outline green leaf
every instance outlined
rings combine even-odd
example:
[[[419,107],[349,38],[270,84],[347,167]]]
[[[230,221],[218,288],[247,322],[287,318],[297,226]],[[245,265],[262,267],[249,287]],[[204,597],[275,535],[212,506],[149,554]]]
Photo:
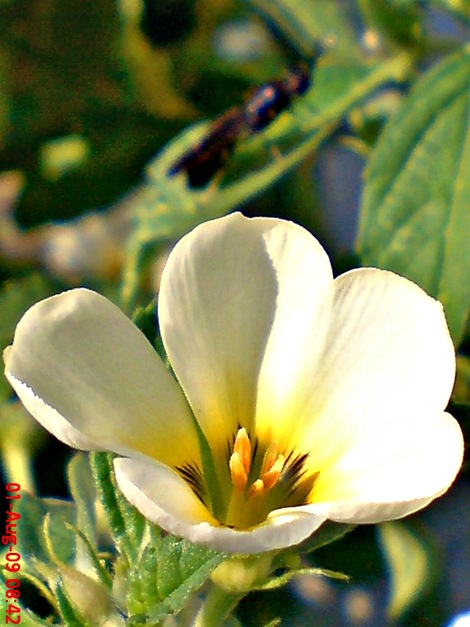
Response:
[[[203,189],[188,189],[184,173],[169,178],[168,172],[174,163],[207,133],[211,127],[207,121],[197,124],[185,131],[166,147],[147,167],[148,183],[141,191],[134,208],[135,224],[129,240],[123,276],[122,298],[125,307],[131,311],[139,288],[139,278],[148,250],[157,245],[174,241],[201,222],[224,215],[270,186],[319,146],[352,108],[360,103],[381,84],[404,78],[409,70],[410,59],[405,55],[400,55],[386,62],[375,65],[354,63],[350,60],[326,59],[313,74],[313,87],[262,132],[241,138],[233,156],[225,170]],[[282,154],[281,158],[274,158],[273,146]]]
[[[465,17],[470,17],[470,5],[467,0],[431,0],[430,4],[442,9],[446,10]],[[420,0],[391,0],[392,4],[399,6],[418,5],[420,4]]]
[[[373,0],[366,2],[362,2],[361,6],[367,26],[368,30],[377,33],[378,37],[385,40],[393,40],[397,45],[413,49],[416,47],[422,35],[422,27],[421,22],[423,18],[423,12],[418,8],[416,4],[409,3],[407,4],[390,2],[390,0]]]
[[[116,75],[117,50],[116,46],[122,31],[114,2],[107,0],[97,3],[90,2],[84,11],[77,3],[58,0],[48,0],[47,5],[41,8],[33,2],[23,6],[18,2],[10,2],[1,7],[0,19],[2,26],[1,34],[2,52],[7,51],[10,65],[8,79],[2,87],[11,99],[15,123],[9,134],[9,138],[17,136],[26,145],[33,139],[55,135],[60,128],[70,128],[70,119],[82,120],[83,113],[97,103],[115,108],[122,100]]]
[[[432,562],[430,552],[423,539],[413,532],[402,522],[383,523],[377,527],[377,531],[380,543],[386,559],[390,574],[390,593],[387,610],[387,614],[391,619],[396,620],[414,603],[429,583],[432,569]]]
[[[84,620],[94,627],[103,627],[106,625],[124,625],[121,613],[118,609],[116,603],[109,593],[108,589],[94,579],[73,568],[63,565],[59,567],[61,579],[61,591],[65,593],[67,597],[67,611],[71,608],[82,616]]]
[[[74,606],[65,589],[64,583],[60,582],[55,589],[55,596],[57,601],[58,609],[64,625],[74,625],[82,627],[93,627]]]
[[[330,39],[332,40],[336,51],[345,52],[350,56],[356,54],[358,49],[358,40],[353,28],[347,6],[342,0],[330,0],[326,2],[313,2],[309,0],[250,0],[250,4],[267,17],[271,23],[275,24],[278,30],[301,50],[305,57],[312,56],[318,46],[328,44]]]
[[[462,337],[470,303],[470,248],[467,243],[470,230],[470,144],[469,121],[470,97],[470,49],[467,48],[440,63],[422,78],[384,132],[372,156],[367,172],[359,235],[357,245],[364,264],[389,269],[411,279],[444,304],[451,333],[456,345]]]
[[[75,454],[69,463],[67,469],[67,475],[70,491],[76,505],[77,516],[76,525],[79,530],[82,531],[89,541],[96,544],[96,526],[95,503],[97,499],[97,493],[88,454],[80,452]]]
[[[55,560],[68,564],[72,564],[75,556],[75,535],[71,528],[76,516],[75,506],[70,502],[51,499],[42,499],[23,492],[17,506],[14,511],[22,516],[17,522],[17,529],[18,549],[22,556],[24,569],[29,571],[43,581],[55,576]]]

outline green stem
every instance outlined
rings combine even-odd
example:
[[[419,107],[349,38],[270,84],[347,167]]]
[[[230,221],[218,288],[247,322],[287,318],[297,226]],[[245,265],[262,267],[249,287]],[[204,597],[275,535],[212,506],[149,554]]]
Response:
[[[213,585],[207,594],[203,605],[198,614],[193,627],[221,627],[225,621],[241,599],[246,595],[246,592],[228,592],[217,586]]]

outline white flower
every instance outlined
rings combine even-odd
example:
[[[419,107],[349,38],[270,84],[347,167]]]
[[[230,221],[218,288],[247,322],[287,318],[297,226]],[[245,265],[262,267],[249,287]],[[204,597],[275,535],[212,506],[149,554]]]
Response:
[[[5,353],[6,375],[26,407],[41,424],[67,444],[81,449],[107,449],[123,456],[115,461],[116,478],[123,493],[147,518],[176,535],[230,553],[257,553],[300,543],[327,519],[347,523],[371,523],[402,517],[421,508],[448,489],[461,466],[464,440],[456,420],[444,411],[452,389],[455,371],[454,353],[441,306],[412,283],[392,273],[371,268],[351,271],[334,280],[327,254],[307,231],[289,222],[264,218],[248,219],[236,214],[201,225],[176,244],[163,273],[158,309],[162,337],[177,383],[140,331],[107,299],[89,290],[73,290],[42,301],[28,311],[18,325],[13,345]]]

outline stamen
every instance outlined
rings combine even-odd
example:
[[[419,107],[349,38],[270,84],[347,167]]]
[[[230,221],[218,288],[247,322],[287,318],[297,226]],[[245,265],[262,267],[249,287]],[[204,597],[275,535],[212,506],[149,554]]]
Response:
[[[260,474],[261,478],[265,473],[269,471],[276,460],[278,456],[277,447],[278,446],[276,441],[273,441],[268,447],[264,455]]]
[[[235,488],[241,492],[245,491],[246,483],[247,485],[248,476],[243,463],[238,452],[234,452],[231,456],[229,461],[229,465],[232,483]]]
[[[255,480],[257,481],[254,481],[250,488],[248,492],[248,498],[259,496],[263,494],[265,490],[265,486],[263,480],[259,479]]]
[[[238,529],[248,529],[264,521],[273,509],[302,505],[306,503],[318,473],[311,473],[306,463],[309,455],[282,450],[280,454],[278,442],[260,443],[255,436],[252,444],[245,428],[239,428],[234,438],[232,446],[228,441],[228,461],[231,483],[228,494],[227,506],[220,521],[226,526]]]
[[[262,475],[262,480],[264,484],[266,490],[270,490],[278,481],[281,473],[283,469],[285,462],[284,456],[280,454],[276,459],[267,472]]]
[[[238,454],[243,465],[247,475],[250,472],[252,455],[251,443],[245,428],[240,428],[237,433],[234,444],[233,451]]]

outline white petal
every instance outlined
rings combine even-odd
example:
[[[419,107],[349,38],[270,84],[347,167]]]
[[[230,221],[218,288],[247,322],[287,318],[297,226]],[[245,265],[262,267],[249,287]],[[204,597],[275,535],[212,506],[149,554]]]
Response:
[[[239,426],[251,427],[254,422],[259,373],[273,324],[278,338],[270,349],[276,368],[269,368],[274,387],[280,385],[295,364],[307,320],[314,323],[316,312],[315,297],[331,282],[331,269],[325,252],[307,231],[289,222],[265,218],[247,219],[238,213],[201,225],[180,241],[171,254],[163,274],[159,304],[159,318],[164,342],[177,376],[209,441],[214,448],[224,447]]]
[[[440,303],[432,299],[413,283],[392,273],[373,269],[362,269],[347,273],[335,280],[335,297],[331,311],[330,324],[318,370],[309,390],[303,394],[304,404],[297,414],[297,432],[302,432],[303,452],[310,452],[312,461],[319,469],[327,467],[356,446],[365,447],[373,454],[377,441],[387,437],[388,429],[401,434],[404,441],[411,422],[430,420],[445,409],[452,390],[455,372],[454,350]]]
[[[21,400],[38,421],[65,443],[82,448],[103,448],[125,453],[133,450],[171,464],[198,459],[198,442],[189,408],[176,383],[144,336],[118,308],[105,298],[91,291],[79,289],[67,292],[42,301],[31,308],[18,324],[13,344],[5,353],[6,374]]]
[[[272,512],[266,522],[250,531],[239,531],[221,526],[217,523],[183,480],[167,467],[129,459],[117,459],[114,463],[118,485],[128,500],[148,519],[169,532],[193,542],[227,553],[247,554],[264,552],[297,544],[307,537],[325,521],[325,516],[307,513],[301,509],[293,508]]]
[[[327,514],[328,518],[340,522],[365,523],[378,522],[402,517],[423,507],[450,487],[457,474],[462,462],[464,447],[463,436],[457,421],[447,413],[410,422],[407,430],[387,428],[380,438],[366,438],[342,457],[333,465],[320,474],[312,492],[312,501],[320,506],[320,511]]]

